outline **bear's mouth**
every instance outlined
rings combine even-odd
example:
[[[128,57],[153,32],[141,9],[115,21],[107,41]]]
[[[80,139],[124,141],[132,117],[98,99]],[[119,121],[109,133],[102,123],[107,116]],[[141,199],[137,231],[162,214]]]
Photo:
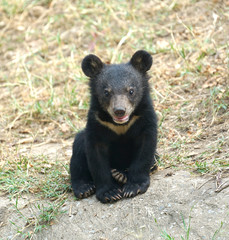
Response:
[[[114,116],[112,117],[114,122],[118,124],[123,124],[129,121],[129,115],[124,115],[126,116],[120,117]]]

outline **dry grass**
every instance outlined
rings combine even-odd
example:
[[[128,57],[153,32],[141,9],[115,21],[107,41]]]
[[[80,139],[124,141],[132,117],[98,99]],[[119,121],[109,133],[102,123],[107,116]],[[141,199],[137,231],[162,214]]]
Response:
[[[229,1],[224,0],[198,1],[193,0],[137,1],[96,1],[92,0],[82,1],[65,1],[51,0],[31,1],[2,0],[0,4],[0,140],[0,162],[2,189],[10,192],[6,179],[10,179],[13,174],[19,177],[26,172],[28,177],[40,176],[49,178],[52,171],[60,171],[65,177],[69,158],[63,155],[64,165],[46,166],[49,161],[45,152],[34,153],[32,158],[29,149],[33,146],[44,146],[50,143],[62,144],[70,150],[75,132],[85,125],[89,96],[86,79],[80,68],[82,57],[91,52],[99,56],[107,63],[127,61],[136,50],[144,49],[153,54],[154,64],[150,72],[153,98],[159,119],[160,140],[158,145],[161,158],[160,167],[186,167],[202,173],[215,173],[219,171],[229,171],[229,115],[228,111],[229,105],[229,44],[228,40],[229,32]],[[36,186],[30,182],[29,192],[37,191],[44,181]],[[21,193],[22,185],[16,187],[16,193]],[[47,175],[39,171],[46,168]],[[34,160],[39,167],[34,169]],[[66,184],[66,179],[60,184]],[[17,170],[22,171],[17,175]]]

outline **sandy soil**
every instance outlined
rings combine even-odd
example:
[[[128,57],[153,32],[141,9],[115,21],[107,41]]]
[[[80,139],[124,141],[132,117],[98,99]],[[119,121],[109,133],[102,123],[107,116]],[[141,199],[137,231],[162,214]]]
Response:
[[[79,239],[83,240],[92,239],[98,240],[129,239],[173,239],[168,237],[162,237],[167,234],[176,239],[181,239],[181,235],[185,239],[196,240],[213,239],[224,240],[228,240],[229,236],[229,188],[226,188],[218,193],[216,192],[215,179],[194,176],[188,172],[184,171],[172,171],[170,169],[157,172],[151,176],[151,185],[148,191],[144,194],[131,199],[125,199],[113,204],[102,204],[96,200],[95,196],[79,201],[75,201],[71,193],[63,208],[66,212],[61,217],[45,230],[35,235],[33,239],[41,240],[48,239]],[[22,239],[16,236],[16,227],[9,222],[16,220],[18,225],[25,225],[25,221],[13,208],[13,201],[9,201],[6,197],[1,196],[0,201],[0,219],[2,223],[0,229],[1,239]],[[20,208],[22,213],[26,216],[34,214],[34,210],[30,206],[31,201],[37,201],[30,196],[25,196],[20,202]],[[187,239],[187,230],[185,230],[184,221],[188,230],[189,220],[190,218],[190,235]],[[229,178],[223,178],[224,182],[229,181]],[[221,222],[224,224],[220,230]],[[220,229],[218,234],[215,233]]]

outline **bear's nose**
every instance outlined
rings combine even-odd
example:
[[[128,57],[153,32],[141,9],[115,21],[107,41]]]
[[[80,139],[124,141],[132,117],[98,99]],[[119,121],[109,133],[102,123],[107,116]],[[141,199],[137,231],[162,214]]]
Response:
[[[124,116],[126,111],[125,110],[124,108],[114,108],[114,110],[113,110],[115,115],[118,117],[123,117]]]

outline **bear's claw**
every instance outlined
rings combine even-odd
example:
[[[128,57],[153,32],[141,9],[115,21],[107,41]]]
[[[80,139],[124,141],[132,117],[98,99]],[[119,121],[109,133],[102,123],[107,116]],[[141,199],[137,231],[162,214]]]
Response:
[[[73,184],[73,190],[76,197],[80,199],[89,197],[90,196],[94,194],[95,192],[95,185],[90,183],[87,183],[83,184],[79,186],[74,186]]]
[[[111,172],[113,178],[118,182],[122,184],[125,184],[127,181],[127,177],[126,173],[122,171],[122,172],[116,169],[112,169]]]
[[[123,192],[123,197],[127,198],[134,197],[139,194],[145,193],[148,188],[149,184],[150,183],[144,182],[142,183],[126,183],[128,184],[124,185]]]
[[[110,203],[120,200],[122,197],[122,193],[121,189],[117,188],[113,189],[112,189],[105,192],[97,193],[97,197],[101,202],[106,203]]]

